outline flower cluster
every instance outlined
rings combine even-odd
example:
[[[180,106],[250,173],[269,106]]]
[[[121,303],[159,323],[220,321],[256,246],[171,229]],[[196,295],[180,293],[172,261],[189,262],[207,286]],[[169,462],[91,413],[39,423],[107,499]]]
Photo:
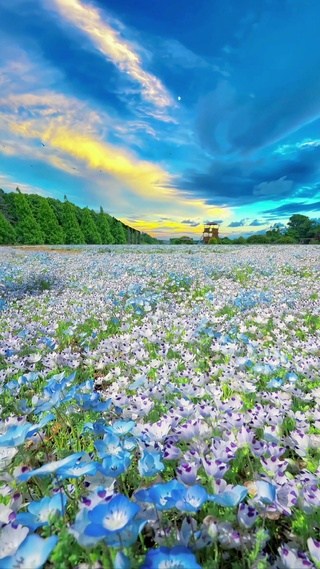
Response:
[[[296,569],[320,567],[320,376],[319,247],[278,246],[230,246],[211,248],[109,246],[104,254],[101,247],[83,247],[77,255],[1,248],[0,267],[0,568],[41,569],[48,562],[58,567],[107,567],[111,569],[199,569],[253,568]],[[53,286],[43,289],[32,285],[43,278]]]

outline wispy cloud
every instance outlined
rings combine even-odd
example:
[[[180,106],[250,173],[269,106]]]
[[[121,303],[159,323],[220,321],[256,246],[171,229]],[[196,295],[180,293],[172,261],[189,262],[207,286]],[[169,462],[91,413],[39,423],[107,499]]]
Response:
[[[133,83],[139,85],[139,90],[144,100],[153,105],[158,110],[153,115],[160,119],[169,120],[168,116],[164,111],[175,104],[169,92],[158,78],[146,70],[143,65],[142,59],[139,53],[139,47],[133,42],[123,38],[120,31],[116,29],[114,21],[92,5],[82,3],[78,0],[52,0],[52,7],[57,9],[59,13],[64,19],[83,32],[101,54],[102,54],[110,61],[127,77],[129,76]]]

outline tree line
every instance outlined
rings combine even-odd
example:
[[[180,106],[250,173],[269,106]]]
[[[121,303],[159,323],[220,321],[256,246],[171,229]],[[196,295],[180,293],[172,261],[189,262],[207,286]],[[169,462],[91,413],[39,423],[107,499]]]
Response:
[[[23,194],[18,187],[15,192],[5,192],[0,188],[0,244],[4,245],[13,244],[38,245],[46,244],[50,245],[99,244],[109,244],[144,243],[157,243],[157,240],[145,233],[141,233],[127,226],[117,219],[105,212],[101,206],[99,213],[87,207],[81,208],[68,200],[66,196],[63,202],[54,198],[47,198],[34,194]]]
[[[319,220],[314,220],[302,214],[294,214],[289,219],[287,226],[283,227],[279,224],[275,224],[268,229],[265,233],[254,234],[246,238],[242,236],[232,239],[226,237],[216,238],[214,237],[210,239],[209,244],[275,244],[320,243],[320,224]],[[170,244],[194,244],[198,242],[187,236],[170,239]]]

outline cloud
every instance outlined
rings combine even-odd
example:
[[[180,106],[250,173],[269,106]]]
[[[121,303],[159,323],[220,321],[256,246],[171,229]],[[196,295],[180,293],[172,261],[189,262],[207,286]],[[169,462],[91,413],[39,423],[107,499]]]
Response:
[[[190,169],[174,182],[177,187],[194,196],[198,196],[212,204],[229,207],[254,204],[272,199],[288,199],[299,198],[302,192],[307,192],[308,198],[316,197],[319,187],[318,183],[320,174],[320,146],[312,145],[299,148],[293,156],[280,156],[268,155],[263,158],[239,159],[219,159],[211,160],[207,168],[200,171]],[[308,190],[304,189],[308,186]]]
[[[245,219],[241,219],[243,220],[231,222],[227,227],[242,227],[247,225],[247,220]]]
[[[288,217],[296,213],[308,212],[319,211],[320,209],[320,200],[319,202],[309,203],[302,202],[296,203],[287,203],[275,208],[270,209],[263,212],[264,214],[277,216],[280,217]]]
[[[281,194],[287,194],[291,192],[295,183],[291,180],[287,180],[285,175],[277,180],[273,180],[269,182],[263,182],[253,187],[253,195],[258,196],[267,196],[265,197],[274,196],[281,196]]]
[[[249,225],[251,228],[251,226],[255,227],[262,226],[266,225],[268,223],[265,221],[259,221],[258,219],[254,219]]]
[[[153,105],[157,110],[154,114],[158,119],[171,120],[165,111],[174,105],[174,101],[165,87],[157,77],[144,69],[142,59],[139,53],[140,48],[132,42],[122,37],[124,26],[117,25],[122,29],[116,29],[114,20],[108,19],[106,15],[95,7],[76,0],[52,0],[51,7],[56,9],[61,16],[84,34],[104,57],[115,65],[125,78],[129,77],[134,85],[139,85],[139,91],[145,100]]]
[[[198,222],[191,220],[184,220],[180,223],[191,226],[192,227],[198,227],[200,224],[200,222]]]

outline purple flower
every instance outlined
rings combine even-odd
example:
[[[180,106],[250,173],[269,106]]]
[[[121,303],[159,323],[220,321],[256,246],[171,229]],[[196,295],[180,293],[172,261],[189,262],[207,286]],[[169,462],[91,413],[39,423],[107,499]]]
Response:
[[[177,476],[178,480],[185,484],[190,485],[196,484],[195,483],[197,478],[198,466],[194,463],[180,463],[179,467],[176,468]]]
[[[313,560],[317,566],[320,565],[320,542],[310,537],[307,541],[309,552]]]
[[[238,515],[238,521],[241,526],[247,529],[251,528],[251,527],[255,522],[259,514],[256,509],[244,503],[239,504]]]

